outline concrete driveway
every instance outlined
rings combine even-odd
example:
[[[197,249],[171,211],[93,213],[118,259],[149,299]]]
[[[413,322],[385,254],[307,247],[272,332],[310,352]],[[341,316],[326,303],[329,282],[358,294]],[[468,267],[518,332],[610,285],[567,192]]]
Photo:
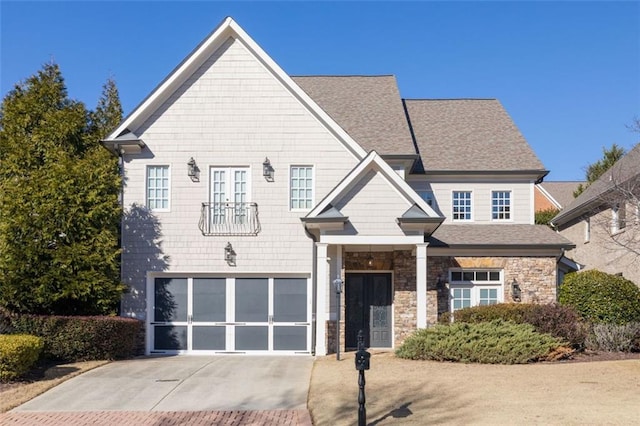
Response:
[[[200,411],[231,410],[247,411],[260,410],[290,410],[305,409],[313,361],[313,357],[237,356],[231,355],[214,357],[196,356],[152,357],[110,363],[69,380],[15,409],[20,412],[31,411]]]

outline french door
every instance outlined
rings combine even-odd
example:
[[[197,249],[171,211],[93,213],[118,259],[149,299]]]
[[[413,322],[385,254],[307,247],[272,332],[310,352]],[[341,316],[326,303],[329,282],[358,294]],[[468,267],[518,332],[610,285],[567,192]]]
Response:
[[[150,323],[150,351],[158,353],[209,352],[281,352],[310,353],[310,281],[306,278],[154,278],[153,283],[153,317]]]
[[[211,180],[210,184],[211,218],[213,224],[223,224],[228,223],[243,224],[247,222],[247,208],[250,198],[249,167],[229,168],[212,167],[210,171],[210,176]]]

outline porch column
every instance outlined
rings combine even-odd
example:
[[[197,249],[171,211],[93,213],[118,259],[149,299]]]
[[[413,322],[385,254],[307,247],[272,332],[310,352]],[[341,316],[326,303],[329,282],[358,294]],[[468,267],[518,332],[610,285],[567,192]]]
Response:
[[[427,254],[427,243],[416,244],[416,288],[417,296],[416,294],[417,306],[417,328],[426,328],[427,324]]]
[[[316,278],[317,282],[316,289],[316,343],[315,354],[318,356],[323,356],[327,354],[326,341],[327,302],[327,281],[328,273],[327,252],[328,244],[324,243],[316,243],[317,250],[316,251]]]

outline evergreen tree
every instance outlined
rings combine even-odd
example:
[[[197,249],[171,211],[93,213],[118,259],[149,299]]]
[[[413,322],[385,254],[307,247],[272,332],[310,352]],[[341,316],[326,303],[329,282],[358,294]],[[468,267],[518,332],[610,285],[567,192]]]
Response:
[[[37,74],[20,83],[5,97],[0,108],[0,305],[19,312],[50,314],[112,314],[123,290],[119,277],[119,257],[118,236],[120,209],[117,200],[120,184],[116,161],[105,149],[99,146],[97,136],[106,133],[116,115],[89,112],[81,102],[70,100],[59,67],[55,64],[46,64]],[[105,88],[111,87],[111,95],[105,90],[98,106],[118,105],[116,85],[108,82]],[[94,116],[108,116],[108,119],[93,120]]]
[[[586,170],[585,176],[587,183],[584,185],[580,184],[573,194],[574,198],[579,196],[589,185],[595,181],[610,168],[621,158],[625,155],[625,150],[614,143],[609,149],[603,147],[603,157],[599,160],[589,165]]]

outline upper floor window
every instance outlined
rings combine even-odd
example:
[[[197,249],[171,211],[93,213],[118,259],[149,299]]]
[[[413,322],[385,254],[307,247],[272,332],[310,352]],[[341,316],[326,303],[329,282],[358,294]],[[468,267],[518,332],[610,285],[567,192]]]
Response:
[[[313,207],[313,166],[291,166],[290,171],[290,210],[307,210]]]
[[[626,207],[625,203],[621,203],[613,206],[611,210],[612,212],[611,233],[616,233],[620,231],[626,227]]]
[[[453,191],[452,214],[452,219],[455,221],[470,221],[471,219],[472,206],[471,195],[472,195],[471,191]]]
[[[584,238],[584,242],[587,243],[590,241],[591,233],[591,228],[590,219],[591,218],[587,217],[584,222],[585,224],[585,229],[584,227],[585,233]]]
[[[418,194],[429,206],[434,207],[434,196],[432,191],[418,191]]]
[[[169,211],[170,178],[169,180],[169,166],[165,165],[149,165],[147,168],[147,180],[146,203],[147,207],[152,210],[160,210]]]
[[[492,220],[511,220],[511,191],[492,191]]]

